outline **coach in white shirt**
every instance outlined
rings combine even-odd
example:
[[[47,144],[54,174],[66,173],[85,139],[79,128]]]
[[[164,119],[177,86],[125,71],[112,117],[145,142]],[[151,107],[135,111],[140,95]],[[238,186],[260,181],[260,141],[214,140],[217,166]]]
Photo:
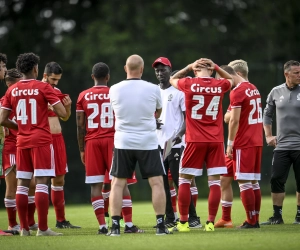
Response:
[[[148,178],[152,191],[152,202],[156,214],[157,224],[156,235],[162,235],[170,233],[165,227],[164,220],[165,208],[166,202],[162,175],[165,174],[158,148],[158,142],[156,134],[156,118],[160,116],[162,109],[160,91],[157,85],[141,80],[144,67],[144,61],[139,55],[132,55],[126,60],[125,70],[127,74],[127,79],[116,84],[110,88],[110,100],[115,116],[115,135],[114,142],[115,146],[112,166],[110,174],[114,177],[111,184],[110,203],[112,223],[112,227],[109,236],[120,236],[120,227],[119,223],[122,205],[122,194],[127,182],[127,178],[131,178],[135,169],[136,163],[138,162],[141,174],[143,178]]]

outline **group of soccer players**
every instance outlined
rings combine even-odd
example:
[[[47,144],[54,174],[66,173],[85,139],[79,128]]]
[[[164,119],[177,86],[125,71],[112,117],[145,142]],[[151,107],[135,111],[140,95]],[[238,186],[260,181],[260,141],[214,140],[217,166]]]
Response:
[[[192,227],[201,227],[199,218],[195,212],[195,204],[191,199],[191,184],[195,177],[202,175],[204,165],[207,170],[209,191],[208,204],[208,216],[204,230],[213,232],[215,227],[233,227],[231,216],[232,195],[231,180],[238,180],[243,205],[245,209],[246,220],[238,227],[242,229],[259,228],[259,216],[261,197],[259,183],[263,140],[262,109],[260,93],[256,87],[248,81],[248,67],[245,61],[237,60],[220,67],[210,59],[202,58],[175,73],[171,77],[171,63],[166,57],[160,57],[154,61],[152,66],[160,83],[168,83],[161,89],[161,94],[165,101],[162,108],[169,111],[157,119],[158,137],[164,140],[159,142],[162,155],[167,141],[173,137],[175,151],[170,152],[175,154],[164,162],[165,168],[169,168],[175,184],[178,188],[178,204],[180,216],[179,222],[172,211],[165,225],[175,232],[189,232]],[[5,79],[9,89],[1,100],[1,109],[0,122],[4,128],[4,144],[2,162],[7,187],[5,199],[9,222],[9,229],[19,230],[21,236],[29,236],[32,230],[37,230],[37,236],[49,236],[62,235],[48,228],[47,216],[49,203],[48,190],[48,183],[51,177],[51,197],[56,213],[56,228],[80,228],[66,221],[64,210],[64,176],[67,171],[66,153],[59,120],[67,121],[71,114],[71,98],[61,93],[56,86],[62,75],[62,69],[55,61],[46,65],[42,81],[37,81],[39,57],[32,53],[20,54],[16,63],[16,69],[6,70],[7,57],[0,53],[1,79]],[[91,200],[99,226],[98,234],[108,234],[108,205],[109,189],[103,184],[109,184],[112,177],[109,173],[113,157],[115,125],[115,117],[110,101],[108,82],[110,77],[109,67],[104,63],[96,63],[92,69],[92,78],[94,86],[80,93],[76,105],[77,137],[81,160],[86,170],[86,183],[91,184]],[[127,186],[123,193],[122,213],[125,221],[124,233],[144,233],[132,221],[132,200]],[[222,101],[225,93],[231,90],[230,95],[230,105],[225,116],[228,126],[228,137],[226,155],[224,151],[224,139]],[[220,200],[222,205],[222,218],[215,223]],[[165,182],[167,203],[172,204],[168,186]],[[131,179],[127,179],[127,185],[136,182],[134,175]],[[34,219],[35,206],[37,208],[38,224]],[[16,208],[20,219],[20,226],[16,220]],[[189,72],[194,72],[195,77],[186,77]],[[174,120],[176,125],[168,123],[168,119]],[[217,76],[211,77],[215,70]]]

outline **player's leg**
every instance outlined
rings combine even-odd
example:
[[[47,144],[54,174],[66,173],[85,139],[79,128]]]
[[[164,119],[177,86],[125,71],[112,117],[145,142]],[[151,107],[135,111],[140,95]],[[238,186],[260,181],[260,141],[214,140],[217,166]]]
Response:
[[[174,215],[176,222],[177,220],[179,221],[178,215],[177,212],[177,192],[175,188],[174,183],[171,176],[170,172],[169,170],[168,174],[168,178],[170,189],[171,200],[174,213]],[[171,177],[171,180],[170,178]]]
[[[136,159],[135,155],[134,150],[117,149],[115,148],[114,150],[112,166],[110,173],[113,177],[111,184],[110,198],[109,203],[111,214],[112,224],[111,231],[106,235],[111,236],[120,236],[120,216],[122,207],[122,203],[123,191],[127,183],[127,178],[131,178],[133,174],[136,163]]]
[[[55,170],[54,153],[52,144],[44,146],[31,149],[31,158],[34,169],[34,173],[36,186],[35,193],[35,201],[38,217],[38,230],[36,236],[58,236],[63,234],[57,233],[48,228],[48,220],[49,198],[49,192],[48,185],[51,177],[55,176]]]
[[[215,228],[221,228],[225,227],[228,228],[232,228],[233,224],[231,218],[231,211],[233,200],[232,179],[233,181],[233,161],[226,156],[225,157],[225,161],[227,169],[227,174],[225,174],[221,175],[220,179],[221,191],[221,196],[222,214],[222,218],[219,219],[215,224]]]
[[[161,157],[161,154],[158,149],[153,150],[140,150],[136,151],[136,154],[142,178],[147,178],[151,188],[152,192],[152,202],[156,217],[156,235],[164,235],[169,234],[169,232],[165,225],[164,219],[166,206],[166,194],[164,188],[163,175],[168,175],[165,171]]]
[[[256,147],[257,154],[256,152],[255,156],[256,154],[255,171],[255,179],[256,180],[252,181],[252,186],[255,198],[255,205],[256,223],[257,227],[259,227],[259,217],[261,205],[261,193],[260,186],[258,181],[261,180],[261,167],[262,151],[262,147]]]
[[[102,193],[104,201],[104,209],[106,225],[109,226],[109,198],[111,187],[111,181],[109,179],[109,174],[106,170],[105,177],[102,189]]]
[[[255,195],[253,189],[252,181],[255,180],[255,169],[256,161],[255,157],[257,152],[255,147],[247,148],[239,149],[233,148],[233,153],[234,175],[239,184],[241,200],[245,210],[246,215],[246,219],[244,223],[237,228],[244,229],[253,228],[257,228],[256,224],[257,220],[256,221],[255,202]]]
[[[55,172],[56,176],[51,179],[51,200],[55,211],[56,219],[56,228],[80,228],[79,226],[75,226],[65,219],[65,199],[64,195],[65,175],[68,171],[66,150],[63,136],[60,132],[60,134],[52,134],[53,141],[53,145],[55,161]]]
[[[296,198],[297,208],[296,213],[295,220],[293,224],[300,224],[300,151],[295,151],[292,153],[293,161],[293,167],[296,183]]]
[[[273,215],[266,222],[262,222],[261,225],[280,224],[284,223],[282,216],[283,203],[285,195],[285,184],[288,177],[289,172],[292,161],[290,157],[290,150],[274,150],[273,154],[272,165],[272,171],[270,183],[271,183],[271,194],[273,205]]]
[[[195,178],[193,178],[192,181],[190,189],[193,203],[195,207],[196,208],[198,197],[198,190],[196,185]]]
[[[91,200],[95,215],[97,219],[99,227],[98,234],[106,234],[108,231],[108,226],[106,225],[104,213],[104,201],[102,192],[103,184],[105,177],[105,173],[107,169],[105,160],[107,152],[107,142],[103,137],[103,140],[92,139],[87,141],[85,147],[85,164],[86,176],[85,183],[90,184],[91,188]]]
[[[223,143],[209,143],[207,146],[207,153],[205,157],[207,171],[208,179],[209,192],[208,203],[208,217],[207,221],[205,225],[205,231],[214,231],[214,223],[215,219],[218,209],[221,197],[220,180],[220,174],[227,174],[227,168],[225,162],[224,151],[224,147]]]
[[[30,155],[31,155],[30,149],[21,149],[17,148],[17,157],[16,157],[18,169],[16,177],[17,177],[17,182],[16,201],[16,205],[20,223],[21,236],[29,236],[30,234],[27,215],[28,211],[28,194],[30,182],[33,175],[34,170],[32,164]]]
[[[36,187],[35,178],[32,178],[30,182],[29,190],[28,195],[28,219],[29,229],[34,231],[38,230],[38,225],[35,221],[35,212],[36,208],[35,201],[35,189]]]
[[[124,189],[123,191],[122,210],[122,214],[124,219],[125,225],[124,233],[144,233],[144,230],[141,230],[140,228],[133,224],[132,219],[132,201],[130,192],[127,184]]]

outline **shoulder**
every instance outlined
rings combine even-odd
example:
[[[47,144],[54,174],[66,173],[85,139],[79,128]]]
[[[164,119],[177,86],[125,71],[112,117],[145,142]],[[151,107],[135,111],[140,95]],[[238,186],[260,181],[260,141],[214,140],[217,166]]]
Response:
[[[54,91],[60,93],[62,93],[60,89],[56,87],[54,87]]]
[[[282,84],[277,86],[272,89],[270,93],[274,92],[278,92],[281,91],[281,90],[286,88],[286,84],[284,83]]]

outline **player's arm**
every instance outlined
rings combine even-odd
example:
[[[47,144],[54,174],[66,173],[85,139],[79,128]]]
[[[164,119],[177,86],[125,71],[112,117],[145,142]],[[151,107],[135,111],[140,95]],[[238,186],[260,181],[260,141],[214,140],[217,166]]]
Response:
[[[66,110],[67,114],[67,116],[63,118],[64,117],[60,117],[61,120],[66,121],[68,120],[71,115],[71,107],[72,101],[68,95],[62,99],[62,102]]]
[[[241,108],[235,108],[231,110],[231,114],[229,122],[228,133],[227,149],[226,151],[227,155],[231,160],[232,158],[232,150],[233,142],[237,132],[239,124],[241,111]]]
[[[192,65],[194,64],[190,64],[188,65],[184,68],[180,70],[172,76],[170,77],[170,81],[169,79],[171,85],[177,89],[178,89],[178,81],[182,78],[186,77],[189,72],[192,71]]]
[[[54,105],[52,105],[53,108],[55,112],[58,116],[62,118],[66,118],[67,117],[67,113],[65,108],[61,102],[59,102]]]
[[[85,158],[84,152],[85,154],[84,148],[85,128],[85,113],[83,112],[76,112],[76,116],[77,130],[77,139],[80,153],[81,159],[83,164],[85,164],[84,158]]]
[[[263,120],[263,124],[266,140],[268,146],[272,146],[276,147],[277,141],[276,136],[273,136],[272,133],[272,118],[276,108],[276,106],[271,104],[270,102],[269,104],[267,99],[267,104],[264,110]],[[268,98],[269,100],[269,97]]]
[[[0,125],[8,128],[16,130],[18,129],[18,124],[13,121],[9,119],[9,116],[11,112],[11,110],[5,109],[2,108],[0,111]]]
[[[230,117],[230,111],[227,111],[224,116],[224,121],[227,125],[229,123]]]

